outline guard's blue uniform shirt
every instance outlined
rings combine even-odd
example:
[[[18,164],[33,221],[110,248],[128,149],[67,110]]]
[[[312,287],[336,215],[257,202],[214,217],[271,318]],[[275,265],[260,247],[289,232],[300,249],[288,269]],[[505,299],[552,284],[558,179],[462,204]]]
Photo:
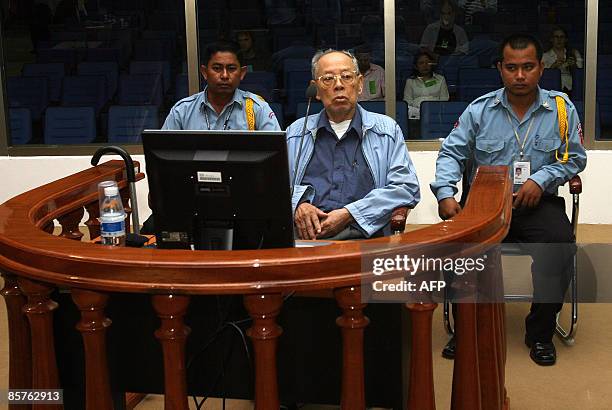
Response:
[[[331,127],[325,109],[321,113],[317,126],[318,130],[313,154],[309,161],[301,184],[313,187],[314,193],[312,204],[326,213],[343,207],[348,204],[364,198],[374,187],[374,183],[372,175],[365,160],[361,144],[362,134],[362,126],[361,115],[357,109],[343,138],[339,140]]]
[[[227,129],[240,130],[247,130],[246,103],[247,97],[252,99],[255,118],[255,130],[281,130],[274,113],[268,104],[260,97],[250,92],[236,89],[233,98],[218,115],[207,98],[207,89],[201,92],[185,98],[177,102],[170,111],[162,127],[165,130],[223,130],[227,119]],[[206,120],[208,114],[209,127]]]
[[[456,183],[461,180],[466,160],[472,159],[474,168],[480,165],[500,165],[511,166],[521,150],[513,129],[515,126],[522,144],[531,120],[534,119],[523,152],[531,161],[531,174],[529,178],[538,184],[546,194],[556,195],[558,187],[583,170],[586,165],[586,153],[582,144],[582,130],[576,110],[566,94],[560,92],[538,89],[538,96],[520,122],[508,102],[504,88],[482,96],[473,101],[461,115],[455,127],[444,141],[437,158],[435,181],[429,185],[438,201],[453,196],[457,193]],[[565,99],[568,122],[569,159],[567,163],[562,163],[555,158],[556,149],[561,159],[566,147],[560,136],[557,109],[555,96],[561,96]],[[508,121],[507,113],[509,113],[512,125]]]

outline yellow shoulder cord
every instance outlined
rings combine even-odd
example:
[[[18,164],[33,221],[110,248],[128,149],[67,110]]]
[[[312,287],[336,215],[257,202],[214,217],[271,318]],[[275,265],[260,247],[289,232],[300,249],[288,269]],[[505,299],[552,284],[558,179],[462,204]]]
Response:
[[[569,159],[568,121],[567,117],[566,106],[564,99],[560,95],[555,97],[557,108],[560,136],[562,144],[565,141],[565,151],[562,158],[559,158],[559,150],[555,151],[556,160],[562,163],[567,163]]]
[[[255,120],[254,105],[254,101],[250,98],[247,97],[246,100],[245,104],[246,110],[246,118],[248,129],[249,130],[255,130]]]

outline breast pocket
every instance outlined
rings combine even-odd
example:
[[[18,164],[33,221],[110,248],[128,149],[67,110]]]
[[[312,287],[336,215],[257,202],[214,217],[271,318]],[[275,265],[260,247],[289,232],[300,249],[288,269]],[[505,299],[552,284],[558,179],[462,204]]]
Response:
[[[502,137],[496,137],[492,138],[482,138],[476,140],[476,150],[475,154],[478,165],[490,165],[499,164],[502,159],[502,155],[504,148],[505,142]]]
[[[538,136],[535,137],[533,146],[535,150],[543,152],[549,153],[558,149],[561,145],[561,141],[559,137],[552,135],[554,136],[548,136],[544,137]]]

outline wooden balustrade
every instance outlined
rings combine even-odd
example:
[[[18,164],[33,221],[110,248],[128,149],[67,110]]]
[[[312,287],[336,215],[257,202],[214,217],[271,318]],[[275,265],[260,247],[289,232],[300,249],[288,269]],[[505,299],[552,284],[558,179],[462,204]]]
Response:
[[[52,313],[57,305],[49,296],[54,288],[70,289],[82,316],[76,328],[81,332],[85,349],[87,409],[112,409],[112,403],[105,353],[105,333],[111,322],[104,312],[110,292],[151,293],[153,308],[162,322],[155,335],[162,345],[163,354],[166,409],[187,409],[187,390],[184,357],[189,328],[183,323],[191,295],[242,294],[245,306],[254,322],[248,332],[254,348],[256,409],[279,409],[279,395],[276,364],[277,343],[283,332],[276,320],[283,303],[282,295],[297,291],[318,291],[333,289],[341,313],[337,320],[342,337],[343,358],[341,403],[343,409],[361,409],[366,407],[363,356],[363,335],[369,320],[364,314],[370,282],[379,279],[362,263],[369,258],[386,254],[437,255],[449,249],[439,245],[463,243],[462,255],[475,255],[486,251],[490,245],[500,242],[507,232],[511,210],[511,185],[504,167],[485,167],[478,170],[465,210],[456,218],[416,231],[391,237],[308,248],[276,249],[252,251],[204,251],[116,248],[82,242],[78,226],[85,209],[89,216],[86,224],[92,237],[99,235],[97,203],[97,182],[109,179],[118,181],[125,202],[127,185],[122,161],[110,161],[103,164],[25,193],[0,205],[0,268],[5,281],[3,292],[9,317],[10,358],[10,388],[59,388],[59,383],[53,342]],[[453,377],[452,408],[494,410],[508,408],[504,379],[505,355],[504,305],[493,303],[458,303],[457,352]],[[408,303],[413,320],[408,409],[435,410],[431,342],[431,319],[435,303]],[[488,278],[479,285],[495,291],[501,284],[498,252],[488,251]],[[63,226],[60,238],[48,235],[55,219]],[[399,273],[391,273],[382,279],[399,278]],[[10,410],[30,408],[22,405],[11,405]]]

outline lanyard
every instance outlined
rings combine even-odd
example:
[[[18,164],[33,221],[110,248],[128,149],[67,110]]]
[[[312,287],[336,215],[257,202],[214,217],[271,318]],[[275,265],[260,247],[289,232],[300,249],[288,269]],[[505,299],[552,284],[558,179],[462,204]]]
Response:
[[[531,120],[530,120],[528,128],[523,140],[523,142],[521,143],[517,128],[513,125],[511,118],[508,111],[506,109],[506,113],[507,119],[513,130],[518,144],[520,149],[520,157],[522,158],[524,155],[524,148],[532,127],[535,116],[532,116]]]
[[[232,104],[226,117],[225,122],[224,120],[223,130],[227,130],[228,124],[232,113],[234,109],[235,104]],[[204,106],[204,114],[207,126],[207,129],[210,130],[210,124],[206,106]]]

